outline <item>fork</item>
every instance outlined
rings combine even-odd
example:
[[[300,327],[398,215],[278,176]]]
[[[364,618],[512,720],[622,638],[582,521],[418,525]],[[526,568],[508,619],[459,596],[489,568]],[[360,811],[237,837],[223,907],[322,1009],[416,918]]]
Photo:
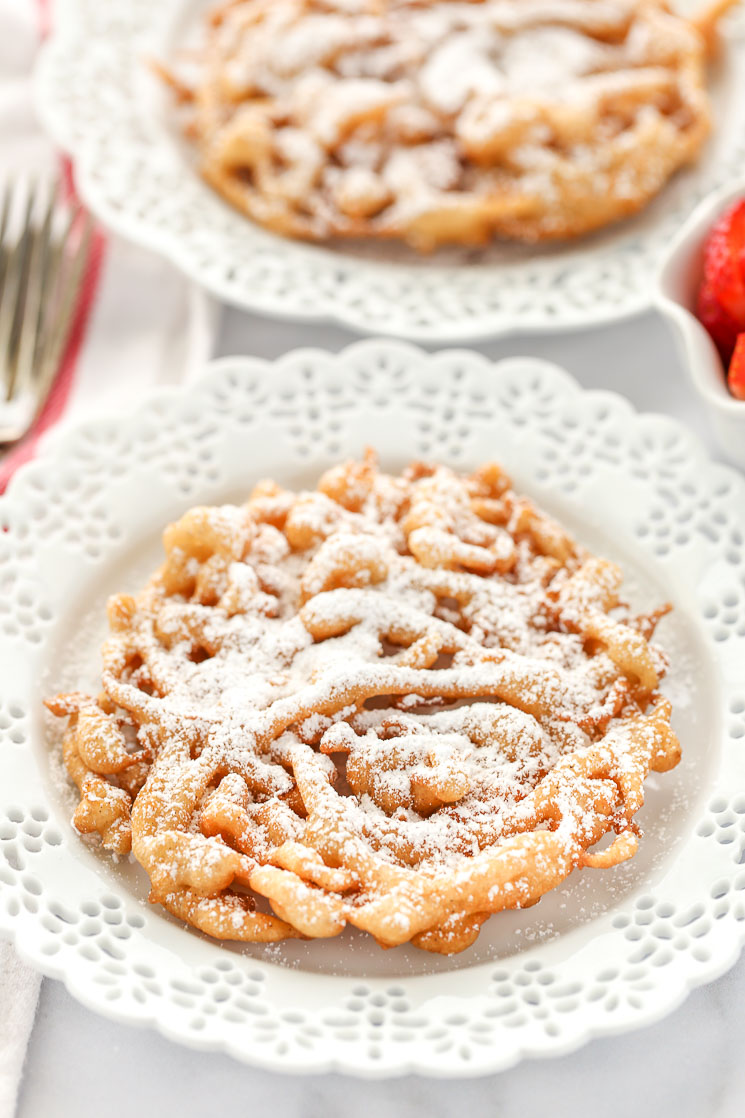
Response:
[[[25,436],[46,402],[70,334],[92,244],[93,221],[78,203],[68,204],[61,200],[58,183],[16,181],[5,185],[0,198],[0,449],[6,449]]]

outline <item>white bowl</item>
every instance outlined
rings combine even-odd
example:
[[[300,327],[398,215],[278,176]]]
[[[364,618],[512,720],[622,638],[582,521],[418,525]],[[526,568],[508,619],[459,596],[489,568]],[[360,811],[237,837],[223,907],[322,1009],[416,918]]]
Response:
[[[718,218],[737,198],[745,198],[745,178],[735,184],[709,195],[695,210],[674,239],[660,267],[656,287],[656,306],[672,323],[681,355],[695,389],[707,408],[713,430],[724,453],[732,463],[745,470],[745,402],[735,399],[728,391],[723,363],[711,337],[695,315],[695,301],[702,274],[704,244],[711,229]]]

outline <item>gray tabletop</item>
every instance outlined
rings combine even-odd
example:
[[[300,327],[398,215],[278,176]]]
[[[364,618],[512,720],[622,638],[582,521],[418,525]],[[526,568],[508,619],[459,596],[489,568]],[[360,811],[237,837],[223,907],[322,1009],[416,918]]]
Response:
[[[404,1116],[485,1115],[513,1118],[598,1114],[605,1118],[653,1115],[657,1118],[741,1118],[745,1097],[745,1063],[741,1059],[745,1035],[745,961],[740,961],[726,976],[694,993],[667,1019],[635,1033],[593,1041],[574,1054],[555,1060],[528,1061],[500,1075],[472,1081],[439,1081],[414,1078],[364,1083],[339,1076],[283,1077],[241,1065],[226,1056],[187,1050],[153,1033],[109,1022],[78,1005],[59,982],[45,980],[22,1085],[18,1118],[79,1118],[166,1115],[256,1115],[271,1107],[272,1118],[333,1118],[350,1115],[360,1118],[384,1113]],[[528,354],[552,360],[572,373],[584,386],[623,392],[639,410],[667,413],[685,422],[718,456],[697,399],[689,387],[666,324],[651,314],[603,329],[542,337],[516,337],[473,347],[491,358]],[[302,344],[339,351],[356,336],[333,326],[282,324],[226,309],[217,340],[216,355],[243,353],[272,358]]]

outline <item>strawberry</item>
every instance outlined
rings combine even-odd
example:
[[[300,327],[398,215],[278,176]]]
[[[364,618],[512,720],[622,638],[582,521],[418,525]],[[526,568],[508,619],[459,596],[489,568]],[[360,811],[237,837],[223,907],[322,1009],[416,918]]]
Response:
[[[742,326],[735,322],[719,303],[712,287],[708,282],[704,281],[699,290],[696,309],[697,316],[712,338],[718,349],[724,364],[727,365],[733,353],[738,336],[742,330]]]
[[[745,199],[738,202],[727,211],[714,226],[705,245],[704,258],[704,286],[709,288],[713,297],[729,318],[739,325],[740,331],[745,331]]]
[[[745,401],[745,332],[739,334],[729,366],[727,381],[731,394],[738,399]]]

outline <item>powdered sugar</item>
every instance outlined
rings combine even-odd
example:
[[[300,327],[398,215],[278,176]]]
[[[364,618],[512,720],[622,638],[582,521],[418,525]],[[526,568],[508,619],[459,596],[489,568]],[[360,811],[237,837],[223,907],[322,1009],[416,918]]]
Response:
[[[328,496],[340,484],[333,470],[325,491],[276,499],[285,527],[263,521],[249,506],[196,510],[166,533],[169,563],[141,597],[131,628],[107,642],[105,685],[118,704],[143,710],[141,741],[157,751],[151,721],[176,744],[171,768],[162,750],[157,765],[161,787],[179,788],[186,754],[199,753],[222,771],[261,773],[261,797],[287,795],[297,746],[302,742],[335,757],[355,795],[344,798],[346,826],[361,833],[385,859],[415,858],[420,865],[455,864],[520,826],[521,803],[559,760],[599,740],[632,695],[615,661],[603,648],[586,649],[589,619],[615,606],[620,574],[611,564],[590,558],[552,521],[514,493],[496,466],[464,480],[445,468],[416,468],[406,480],[372,473],[369,464],[342,472],[346,506]],[[568,836],[580,829],[568,781],[562,809]],[[169,576],[184,580],[182,592],[163,591]],[[612,626],[631,640],[637,633],[618,618]],[[329,760],[326,779],[336,775]]]
[[[205,57],[194,127],[203,148],[205,175],[234,202],[277,227],[314,236],[373,234],[404,237],[425,250],[447,240],[482,243],[492,230],[525,237],[570,235],[579,210],[609,209],[591,222],[591,228],[612,218],[616,171],[621,214],[634,194],[653,194],[673,169],[697,151],[703,132],[703,39],[660,3],[643,4],[638,0],[453,0],[425,5],[409,0],[336,5],[320,0],[245,0],[220,10]],[[645,143],[645,158],[619,170],[618,151],[624,137],[633,149]],[[564,193],[580,190],[586,202],[569,213],[554,212]],[[656,144],[647,142],[648,130],[657,132]]]

